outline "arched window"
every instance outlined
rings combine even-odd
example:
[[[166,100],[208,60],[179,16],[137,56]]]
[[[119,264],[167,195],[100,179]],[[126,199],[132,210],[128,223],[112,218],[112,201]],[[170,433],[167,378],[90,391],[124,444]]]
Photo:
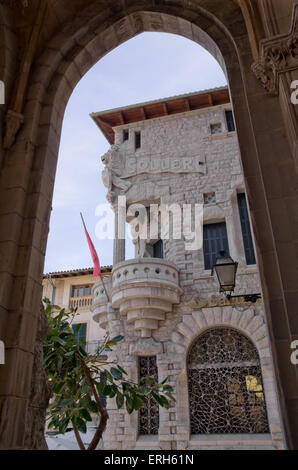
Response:
[[[188,377],[190,412],[191,434],[251,433],[265,433],[269,432],[265,401],[264,397],[261,370],[258,352],[250,340],[240,333],[230,328],[220,328],[209,330],[197,338],[190,350],[188,356]]]

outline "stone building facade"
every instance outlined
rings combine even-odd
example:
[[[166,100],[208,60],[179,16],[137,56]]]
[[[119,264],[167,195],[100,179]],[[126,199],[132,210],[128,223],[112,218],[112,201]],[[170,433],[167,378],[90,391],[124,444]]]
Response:
[[[113,399],[108,404],[110,418],[105,444],[106,449],[202,449],[285,448],[285,443],[277,392],[265,311],[262,301],[248,302],[242,297],[228,300],[219,293],[219,286],[211,271],[211,266],[219,249],[224,247],[238,264],[235,294],[261,293],[261,287],[254,252],[248,217],[244,226],[240,200],[247,211],[239,149],[227,88],[220,88],[94,114],[93,118],[113,146],[102,159],[105,165],[103,179],[108,191],[108,198],[115,212],[115,234],[124,234],[124,219],[119,212],[125,209],[127,222],[133,223],[135,214],[139,216],[139,236],[135,237],[135,259],[125,261],[125,240],[115,238],[113,274],[106,281],[111,302],[107,302],[101,283],[93,285],[93,317],[111,336],[124,335],[113,356],[135,382],[145,374],[155,375],[160,382],[167,377],[174,388],[176,401],[168,411],[148,402],[147,408],[129,416],[124,409],[117,410]],[[144,238],[140,234],[153,218],[150,207],[174,204],[178,207],[203,205],[203,245],[194,249],[186,244],[185,232],[179,239],[171,231],[161,234],[162,219],[158,218],[158,233]],[[125,208],[119,208],[119,196],[125,197]],[[141,219],[142,206],[145,210]]]
[[[62,123],[67,102],[75,86],[93,65],[118,46],[144,32],[155,31],[181,35],[202,46],[214,56],[226,73],[236,123],[250,214],[255,236],[263,298],[266,309],[282,415],[288,448],[298,449],[298,367],[290,359],[293,347],[298,338],[297,305],[298,300],[297,251],[298,229],[297,219],[298,195],[297,161],[298,109],[296,101],[298,61],[297,44],[298,0],[169,0],[131,0],[127,3],[120,0],[61,0],[54,2],[34,0],[0,2],[0,79],[5,87],[5,104],[0,104],[0,229],[1,270],[0,309],[0,338],[5,344],[6,363],[0,367],[0,449],[39,449],[44,419],[37,417],[37,427],[30,410],[35,409],[43,415],[46,405],[42,393],[44,378],[37,368],[35,359],[41,346],[40,323],[40,294]],[[32,390],[38,390],[33,398]]]

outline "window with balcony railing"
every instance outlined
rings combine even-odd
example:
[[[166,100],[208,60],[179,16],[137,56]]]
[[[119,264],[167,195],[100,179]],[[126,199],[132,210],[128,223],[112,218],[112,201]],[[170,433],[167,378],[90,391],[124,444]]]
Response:
[[[72,286],[71,291],[70,303],[70,307],[77,308],[86,308],[91,306],[92,304],[92,288],[93,284],[86,284],[82,285],[76,285]]]

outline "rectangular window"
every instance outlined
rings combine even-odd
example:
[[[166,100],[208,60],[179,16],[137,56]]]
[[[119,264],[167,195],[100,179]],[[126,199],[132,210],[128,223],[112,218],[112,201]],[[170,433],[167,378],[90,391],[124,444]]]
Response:
[[[139,412],[139,435],[157,435],[159,427],[159,408],[158,404],[154,401],[152,397],[148,397],[146,405],[141,408]],[[158,370],[157,365],[156,356],[146,356],[142,357],[139,357],[139,383],[142,384],[142,379],[148,376],[153,376],[157,382],[158,380]]]
[[[204,193],[203,198],[204,196],[204,204],[206,205],[211,204],[215,204],[216,202],[216,196],[215,192],[210,192],[212,193]]]
[[[223,250],[229,255],[229,248],[226,227],[225,221],[221,223],[209,224],[204,225],[203,230],[203,244],[204,256],[205,270],[210,270],[215,263],[220,251]]]
[[[90,296],[91,294],[92,284],[88,284],[84,285],[80,285],[74,286],[72,288],[72,293],[71,297],[83,297]]]
[[[153,256],[154,258],[158,258],[162,259],[164,258],[163,247],[163,242],[164,241],[160,240],[154,244],[153,247]]]
[[[228,132],[234,132],[235,130],[235,126],[233,114],[232,110],[228,110],[224,113],[226,114],[226,119]]]
[[[210,126],[210,130],[212,135],[220,134],[222,131],[222,127],[221,123],[216,123],[218,124],[211,124]]]
[[[239,193],[238,196],[238,204],[241,226],[244,246],[247,266],[248,265],[256,264],[256,262],[254,250],[252,237],[250,225],[248,212],[246,200],[246,197],[244,193]]]
[[[135,148],[136,150],[140,148],[141,148],[141,132],[135,132]]]
[[[72,328],[77,339],[80,344],[81,342],[81,346],[85,349],[86,342],[87,324],[88,323],[79,323],[77,324],[72,324]]]
[[[129,141],[129,130],[125,129],[127,130],[123,130],[123,142],[127,141],[128,139]]]

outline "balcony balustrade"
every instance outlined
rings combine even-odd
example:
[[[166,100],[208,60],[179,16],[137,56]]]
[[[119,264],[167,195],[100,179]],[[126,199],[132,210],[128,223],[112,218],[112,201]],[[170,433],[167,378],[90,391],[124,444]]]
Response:
[[[93,301],[93,298],[91,294],[90,296],[70,297],[69,303],[69,307],[81,309],[90,309],[92,305]]]
[[[119,309],[120,315],[126,316],[126,321],[134,325],[134,329],[140,332],[140,336],[145,338],[151,336],[153,330],[159,329],[159,322],[165,320],[165,314],[172,311],[172,305],[180,303],[180,297],[183,291],[179,286],[179,272],[176,265],[164,259],[150,258],[140,258],[122,262],[114,267],[109,281],[106,285],[111,301],[109,305],[103,288],[101,282],[96,283],[93,288],[94,300],[92,309],[94,320],[99,322],[101,328],[107,328],[108,324],[108,313],[111,308],[115,310]]]

